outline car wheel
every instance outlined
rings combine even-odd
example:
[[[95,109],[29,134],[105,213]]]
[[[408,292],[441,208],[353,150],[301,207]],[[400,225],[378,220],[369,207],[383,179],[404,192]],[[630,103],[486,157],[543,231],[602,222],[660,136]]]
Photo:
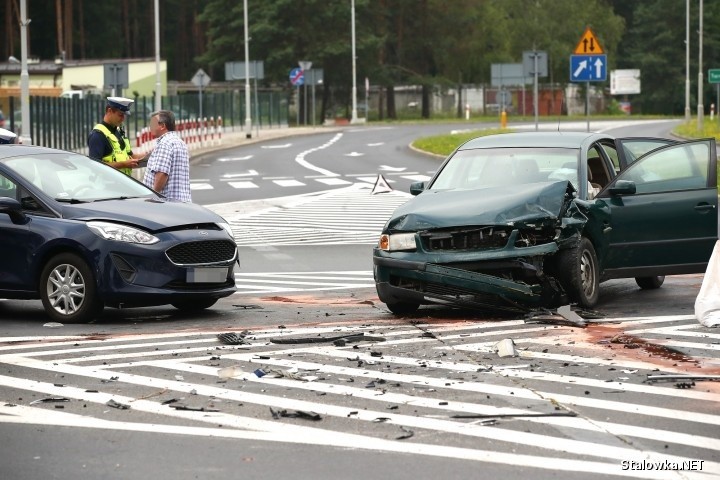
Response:
[[[97,294],[94,275],[84,260],[76,254],[64,253],[52,258],[45,266],[41,274],[40,295],[46,313],[55,321],[63,323],[85,323],[94,319],[104,309],[104,304]]]
[[[173,302],[172,305],[175,308],[184,312],[194,312],[203,310],[212,307],[219,299],[198,299],[196,300],[188,300]]]
[[[386,303],[387,307],[393,314],[398,315],[406,315],[411,314],[417,311],[419,307],[419,303],[405,302],[398,302],[396,303]]]
[[[635,280],[638,286],[642,289],[658,289],[664,282],[665,276],[653,276],[649,277],[636,277]]]
[[[599,283],[598,264],[595,250],[592,244],[587,238],[583,237],[577,247],[560,251],[557,265],[558,279],[572,301],[583,307],[589,308],[595,306],[599,298]]]

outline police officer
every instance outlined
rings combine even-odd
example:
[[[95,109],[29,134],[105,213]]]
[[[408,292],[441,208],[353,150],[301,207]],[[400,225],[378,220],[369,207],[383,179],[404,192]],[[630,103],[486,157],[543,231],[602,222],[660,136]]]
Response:
[[[88,138],[89,156],[94,159],[105,162],[112,167],[117,169],[128,175],[132,174],[131,169],[138,167],[138,161],[144,155],[133,155],[130,142],[126,137],[122,127],[125,117],[130,115],[130,107],[135,101],[121,97],[107,97],[104,119],[94,127]]]
[[[0,127],[0,144],[13,144],[18,143],[18,138],[16,134],[9,130]]]

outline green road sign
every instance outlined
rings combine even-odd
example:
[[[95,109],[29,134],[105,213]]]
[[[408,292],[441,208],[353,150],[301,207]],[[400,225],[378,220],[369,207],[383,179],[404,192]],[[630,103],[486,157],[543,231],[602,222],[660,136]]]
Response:
[[[708,72],[708,79],[709,83],[720,83],[720,69],[709,69]]]

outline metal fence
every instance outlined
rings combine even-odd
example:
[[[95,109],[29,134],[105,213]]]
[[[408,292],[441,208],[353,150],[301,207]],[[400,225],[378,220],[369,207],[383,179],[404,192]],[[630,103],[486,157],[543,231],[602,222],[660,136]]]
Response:
[[[75,151],[84,151],[87,146],[87,138],[93,127],[102,120],[105,109],[105,98],[98,96],[71,99],[55,97],[32,96],[29,103],[30,123],[29,133],[33,144],[49,147]],[[205,118],[222,118],[223,128],[227,131],[244,129],[247,114],[244,92],[233,91],[204,94],[201,101],[198,95],[180,95],[161,97],[162,108],[173,111],[178,121]],[[253,128],[267,128],[287,126],[288,122],[289,100],[288,95],[283,92],[259,92],[251,101],[250,115]],[[154,99],[150,97],[136,97],[129,116],[124,124],[128,138],[134,141],[137,134],[148,125],[150,115],[154,110]],[[9,106],[5,127],[19,134],[23,134],[24,127],[21,120],[19,97],[9,97],[3,102]]]

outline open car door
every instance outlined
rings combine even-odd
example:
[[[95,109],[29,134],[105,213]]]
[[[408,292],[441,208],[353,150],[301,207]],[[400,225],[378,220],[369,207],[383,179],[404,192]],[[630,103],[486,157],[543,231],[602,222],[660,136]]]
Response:
[[[604,265],[606,278],[679,274],[704,272],[718,237],[717,153],[714,138],[694,141],[677,143],[652,151],[638,159],[619,174],[597,197],[610,208],[609,224],[605,228],[608,239],[608,252]]]
[[[681,143],[675,140],[665,138],[643,137],[629,137],[616,139],[615,143],[618,155],[619,165],[616,165],[620,171],[625,169],[639,158],[651,151],[668,145]]]

